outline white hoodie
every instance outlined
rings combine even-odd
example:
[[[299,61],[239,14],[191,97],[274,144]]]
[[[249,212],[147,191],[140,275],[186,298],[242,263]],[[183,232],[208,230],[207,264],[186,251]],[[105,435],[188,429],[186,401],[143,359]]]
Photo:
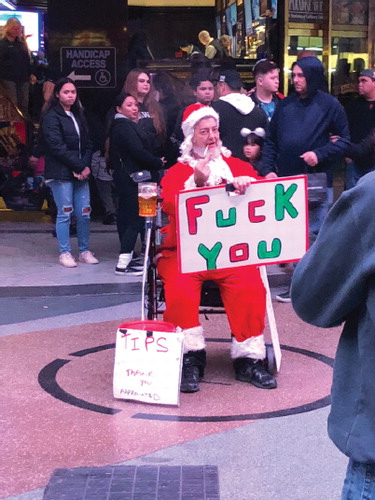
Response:
[[[227,95],[219,98],[228,103],[237,109],[242,115],[247,115],[254,109],[255,105],[254,101],[246,95],[241,93],[231,93]]]

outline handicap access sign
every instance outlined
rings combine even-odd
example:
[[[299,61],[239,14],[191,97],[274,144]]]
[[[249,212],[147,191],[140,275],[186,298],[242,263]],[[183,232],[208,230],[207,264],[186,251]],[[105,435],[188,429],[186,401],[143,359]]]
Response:
[[[90,88],[114,88],[116,85],[116,49],[113,47],[61,47],[60,52],[60,64],[62,73],[74,81],[77,87]]]

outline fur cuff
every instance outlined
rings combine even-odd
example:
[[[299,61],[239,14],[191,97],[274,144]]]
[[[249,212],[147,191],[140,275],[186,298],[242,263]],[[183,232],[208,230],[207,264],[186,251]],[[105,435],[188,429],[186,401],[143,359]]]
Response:
[[[188,329],[182,330],[184,334],[184,348],[183,350],[184,354],[190,351],[198,351],[206,348],[203,330],[202,326],[199,326]]]
[[[194,172],[186,181],[184,185],[184,189],[187,190],[196,189],[197,187],[194,178]]]
[[[266,349],[264,341],[264,337],[262,333],[261,335],[255,337],[251,337],[239,343],[234,337],[232,338],[231,353],[231,359],[244,358],[242,357],[263,360],[266,356]]]

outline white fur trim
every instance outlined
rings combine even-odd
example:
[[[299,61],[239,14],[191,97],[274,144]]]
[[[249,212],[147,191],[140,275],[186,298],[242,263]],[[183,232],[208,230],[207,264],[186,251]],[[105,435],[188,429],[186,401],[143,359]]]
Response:
[[[251,337],[239,343],[234,337],[232,338],[231,353],[231,359],[244,358],[248,358],[264,360],[266,356],[266,350],[263,333],[260,335],[255,337]]]
[[[205,106],[194,111],[182,122],[181,126],[185,137],[193,134],[195,125],[202,119],[211,117],[217,120],[217,125],[219,125],[219,116],[217,112],[213,108],[209,106]]]
[[[194,189],[197,187],[194,178],[194,174],[192,174],[186,181],[184,185],[184,188],[185,190]]]
[[[202,326],[198,326],[191,328],[181,330],[184,334],[184,344],[183,353],[185,354],[190,351],[198,351],[206,348],[203,330]]]
[[[210,168],[210,174],[204,186],[216,186],[221,184],[224,182],[232,182],[234,177],[228,165],[220,155],[219,157],[209,162],[208,165]],[[184,189],[193,189],[197,187],[194,180],[194,174],[192,174],[186,181],[184,185]],[[195,159],[190,159],[189,164],[194,170],[196,165],[199,160]]]

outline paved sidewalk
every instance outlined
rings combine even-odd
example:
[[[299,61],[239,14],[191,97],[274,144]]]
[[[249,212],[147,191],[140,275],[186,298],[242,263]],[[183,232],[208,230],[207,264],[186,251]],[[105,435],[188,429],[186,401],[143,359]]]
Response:
[[[65,269],[57,263],[57,244],[51,233],[52,225],[45,221],[32,222],[2,221],[0,212],[0,347],[2,354],[2,397],[6,410],[0,430],[3,438],[1,458],[0,500],[52,500],[51,489],[45,487],[58,478],[54,470],[104,472],[104,481],[108,481],[108,471],[148,471],[159,479],[148,484],[161,485],[161,473],[183,474],[183,470],[198,471],[193,487],[202,487],[202,468],[217,473],[219,496],[222,500],[339,500],[347,460],[328,440],[326,429],[333,358],[340,329],[322,330],[302,323],[293,312],[291,305],[274,302],[275,314],[282,346],[283,362],[277,391],[263,391],[234,380],[228,352],[228,326],[224,316],[202,319],[209,340],[207,372],[200,393],[182,395],[179,407],[163,407],[113,399],[111,392],[114,333],[119,322],[140,316],[140,277],[119,277],[114,274],[118,243],[115,227],[92,223],[92,248],[101,263],[94,266],[80,264],[74,269]],[[38,375],[57,360],[64,363],[53,381],[68,397],[65,401],[44,390],[38,382]],[[114,408],[119,412],[112,415],[99,414],[72,404],[77,400]],[[285,277],[275,265],[268,270],[273,295],[281,290]],[[64,494],[60,491],[55,499],[84,500],[85,496],[76,496],[68,489]],[[91,498],[101,500],[109,497],[98,488]],[[191,490],[193,500],[204,500],[198,494]],[[91,354],[78,357],[73,353],[86,351]],[[173,496],[164,495],[157,498],[174,500]],[[136,498],[149,499],[146,493]]]

